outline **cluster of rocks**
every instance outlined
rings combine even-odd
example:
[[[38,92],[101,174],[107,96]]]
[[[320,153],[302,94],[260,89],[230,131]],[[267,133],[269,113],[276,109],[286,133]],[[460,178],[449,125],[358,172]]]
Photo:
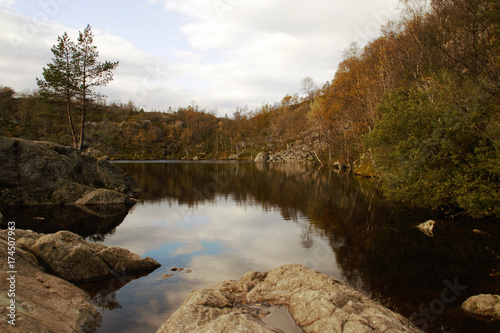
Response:
[[[303,163],[310,164],[318,162],[317,157],[315,155],[315,148],[305,144],[295,144],[293,145],[288,145],[286,149],[271,154],[268,162],[273,163]]]
[[[256,312],[256,308],[281,306],[288,310],[295,325],[306,332],[366,332],[379,331],[408,332],[421,332],[409,320],[395,313],[333,278],[299,265],[286,265],[265,273],[253,272],[246,273],[239,281],[225,281],[210,289],[198,289],[191,292],[182,305],[159,329],[156,333],[184,332],[282,332],[278,323],[266,322],[261,318],[262,310]]]
[[[54,234],[41,234],[24,230],[15,230],[16,245],[15,258],[15,274],[10,273],[12,267],[8,267],[7,260],[0,260],[0,280],[11,282],[15,297],[10,297],[8,292],[0,295],[0,315],[5,319],[10,312],[11,299],[15,299],[14,305],[16,317],[15,326],[4,322],[1,326],[2,332],[93,332],[100,325],[101,317],[96,307],[90,303],[90,298],[88,294],[70,282],[76,282],[100,280],[119,274],[131,275],[148,273],[161,266],[151,258],[143,258],[124,249],[86,242],[82,237],[64,230]],[[1,230],[0,235],[0,256],[7,258],[9,230]]]
[[[81,153],[76,149],[48,142],[38,142],[14,138],[0,137],[0,159],[2,163],[0,170],[0,202],[2,206],[64,205],[71,204],[85,205],[108,204],[131,204],[135,202],[141,191],[133,178],[105,159],[97,159]]]

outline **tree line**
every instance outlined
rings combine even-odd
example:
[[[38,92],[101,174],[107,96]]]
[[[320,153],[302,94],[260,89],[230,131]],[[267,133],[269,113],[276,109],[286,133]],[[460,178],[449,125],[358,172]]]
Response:
[[[499,149],[500,127],[500,57],[500,2],[484,0],[452,0],[406,1],[402,18],[383,27],[381,36],[362,48],[354,45],[347,50],[334,78],[318,89],[311,78],[302,80],[303,94],[286,95],[281,101],[250,110],[246,108],[237,109],[232,117],[217,117],[215,112],[192,105],[165,112],[145,112],[132,104],[109,104],[96,98],[88,105],[86,145],[99,154],[124,158],[251,158],[261,151],[279,151],[300,143],[312,147],[318,163],[331,164],[338,161],[345,166],[359,169],[365,167],[382,179],[381,188],[388,198],[404,201],[413,206],[445,210],[450,213],[466,212],[474,216],[500,216],[500,164]],[[10,87],[0,90],[0,134],[55,141],[66,144],[74,143],[72,132],[62,120],[69,106],[82,109],[77,96],[64,106],[61,100],[47,98],[42,91],[17,95]]]

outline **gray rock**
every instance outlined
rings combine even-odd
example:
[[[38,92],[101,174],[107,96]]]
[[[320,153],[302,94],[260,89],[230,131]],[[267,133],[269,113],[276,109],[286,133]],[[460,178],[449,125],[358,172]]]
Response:
[[[228,159],[231,160],[237,160],[238,159],[238,155],[234,154],[231,154]]]
[[[500,295],[483,294],[471,297],[464,302],[461,307],[467,314],[473,317],[484,320],[489,321],[500,321]]]
[[[127,250],[113,247],[109,248],[101,244],[91,243],[86,242],[82,237],[68,231],[60,231],[54,234],[41,235],[31,247],[31,251],[47,265],[51,272],[57,276],[71,282],[82,282],[93,281],[112,277],[116,271],[126,274],[131,274],[145,272],[150,272],[161,266],[156,261],[150,258],[143,259]]]
[[[262,152],[258,153],[254,161],[257,162],[268,162],[270,158],[270,156],[265,152]]]
[[[0,314],[3,319],[0,324],[0,331],[9,333],[56,332],[93,332],[100,324],[102,319],[96,308],[90,303],[88,295],[82,290],[70,283],[47,273],[34,256],[23,248],[18,240],[16,252],[16,289],[15,293],[16,315],[16,326],[9,325],[6,321],[10,299],[7,293],[2,293],[0,297]],[[3,258],[7,258],[7,231],[0,231],[0,254]],[[10,275],[8,273],[7,260],[0,260],[0,280],[5,282]],[[22,236],[20,230],[16,230],[16,237]],[[39,234],[33,233],[30,237],[37,238]],[[26,245],[32,241],[26,241],[22,244]]]
[[[66,280],[72,282],[80,282],[96,280],[112,276],[112,270],[93,250],[90,244],[86,242],[82,237],[68,231],[61,231],[54,234],[50,234],[44,235],[38,239],[32,248],[34,254],[42,260],[49,268],[53,274]]]
[[[113,270],[119,272],[126,272],[130,274],[146,272],[153,270],[161,266],[160,264],[150,257],[142,258],[140,256],[125,249],[117,247],[108,247],[99,252],[98,256],[105,261],[108,266]]]
[[[214,332],[227,331],[277,332],[276,328],[264,323],[251,308],[267,304],[287,307],[295,322],[306,332],[366,332],[377,331],[410,332],[422,332],[406,319],[331,277],[319,273],[299,265],[286,265],[265,273],[251,272],[246,274],[238,281],[225,281],[210,289],[200,289],[192,291],[178,310],[158,329],[157,333],[178,332]]]
[[[119,192],[131,198],[138,198],[140,190],[135,180],[120,169],[105,159],[97,160],[89,156],[83,155],[73,148],[46,142],[38,142],[20,139],[0,137],[0,159],[2,163],[0,170],[0,205],[5,206],[34,205],[53,205],[72,204],[77,200],[96,189],[101,188]]]

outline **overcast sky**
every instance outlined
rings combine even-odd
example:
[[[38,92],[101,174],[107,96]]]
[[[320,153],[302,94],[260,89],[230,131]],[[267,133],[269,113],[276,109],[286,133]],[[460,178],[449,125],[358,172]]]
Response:
[[[77,32],[90,24],[95,35],[94,43],[100,52],[99,60],[120,61],[113,80],[102,92],[107,96],[108,103],[132,101],[146,110],[165,110],[195,103],[202,108],[231,116],[236,108],[247,106],[251,109],[269,103],[280,101],[285,95],[301,92],[301,79],[311,76],[319,86],[332,79],[345,50],[353,40],[362,45],[379,35],[379,27],[389,19],[398,17],[398,0],[158,0],[0,0],[0,86],[9,86],[19,92],[36,88],[36,77],[42,78],[42,69],[52,58],[51,47],[65,31],[76,41]]]

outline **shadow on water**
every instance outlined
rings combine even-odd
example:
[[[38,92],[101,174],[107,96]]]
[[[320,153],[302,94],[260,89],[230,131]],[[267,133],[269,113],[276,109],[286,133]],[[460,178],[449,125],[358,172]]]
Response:
[[[439,220],[435,232],[435,237],[428,237],[413,227],[433,217],[429,212],[413,211],[385,200],[378,194],[374,196],[375,186],[371,180],[355,178],[346,174],[338,174],[327,168],[288,164],[232,163],[125,163],[118,165],[137,180],[144,192],[141,200],[156,202],[171,202],[192,207],[221,198],[233,197],[239,204],[250,204],[260,206],[266,211],[278,209],[284,220],[296,221],[300,218],[306,218],[311,222],[303,227],[301,247],[312,248],[313,234],[319,234],[327,239],[334,253],[343,278],[347,283],[388,307],[412,319],[416,325],[428,332],[498,332],[500,326],[467,318],[458,308],[467,297],[482,293],[500,294],[500,278],[494,271],[498,269],[500,248],[499,220],[476,220],[463,218],[449,221]]]
[[[54,233],[61,230],[67,230],[75,233],[89,240],[98,241],[102,241],[108,235],[112,235],[127,215],[131,207],[124,205],[107,205],[103,206],[54,206],[29,207],[4,209],[4,225],[9,221],[15,221],[17,229],[27,229],[42,233]],[[3,224],[1,227],[6,228]]]

